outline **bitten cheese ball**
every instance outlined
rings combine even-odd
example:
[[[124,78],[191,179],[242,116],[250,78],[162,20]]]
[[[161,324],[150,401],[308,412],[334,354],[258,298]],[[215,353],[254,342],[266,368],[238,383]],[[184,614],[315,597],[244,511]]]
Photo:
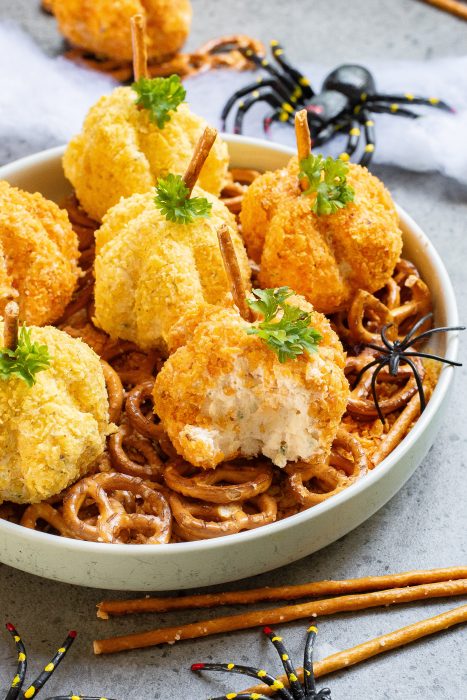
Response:
[[[291,286],[308,300],[320,312],[330,314],[347,307],[357,291],[363,289],[372,293],[383,286],[390,277],[402,251],[402,236],[394,203],[382,182],[359,165],[350,164],[346,182],[354,189],[354,199],[332,214],[319,216],[311,210],[314,195],[302,195],[298,183],[298,171],[296,159],[292,159],[289,167],[277,173],[266,173],[253,183],[244,199],[242,214],[243,236],[250,254],[260,261],[259,283],[265,287]]]
[[[109,432],[108,398],[103,373],[98,356],[84,343],[53,327],[40,328],[31,326],[31,340],[48,346],[51,366],[35,375],[36,383],[30,387],[20,378],[13,376],[0,380],[0,503],[5,500],[17,503],[36,503],[53,496],[86,474],[95,460],[104,450],[106,436]],[[0,338],[3,338],[3,323],[0,319]]]
[[[148,58],[156,61],[175,53],[182,47],[189,33],[192,15],[191,2],[186,0],[51,0],[50,7],[56,18],[60,30],[70,43],[95,54],[122,61],[130,61],[132,57],[132,49],[130,25],[131,17],[137,14],[145,16],[147,31],[147,44]]]
[[[145,349],[157,347],[165,349],[169,330],[182,314],[206,303],[224,305],[231,305],[230,285],[226,275],[217,239],[217,228],[225,223],[230,228],[245,285],[249,289],[250,270],[246,253],[233,216],[221,201],[196,186],[192,196],[205,198],[213,205],[210,216],[185,224],[168,221],[155,204],[154,191],[135,195],[121,201],[107,213],[100,229],[96,232],[95,293],[95,323],[112,337],[130,340]]]
[[[66,176],[72,184],[80,203],[91,217],[100,221],[106,212],[123,197],[146,192],[155,186],[158,177],[171,173],[183,175],[192,155],[195,146],[207,125],[204,119],[192,113],[186,104],[180,104],[161,129],[151,118],[148,110],[138,108],[135,102],[137,95],[130,87],[122,87],[103,97],[91,108],[85,120],[81,134],[73,138],[66,149],[63,161]],[[212,194],[219,195],[226,178],[229,158],[226,145],[218,136],[200,174],[198,185]]]
[[[78,260],[78,241],[69,221],[67,213],[38,193],[32,194],[10,186],[6,181],[0,181],[0,315],[9,299],[20,298],[20,318],[28,323],[42,325],[56,321],[60,318],[70,300],[79,275]]]
[[[171,331],[169,343],[173,351],[156,378],[153,395],[155,411],[178,453],[191,464],[206,469],[215,468],[220,462],[238,457],[248,458],[263,454],[280,467],[298,460],[327,459],[348,399],[349,389],[344,373],[345,356],[340,342],[324,315],[312,311],[312,324],[322,335],[317,352],[281,363],[277,355],[256,336],[246,334],[251,326],[232,308],[205,307],[184,315]],[[291,297],[291,301],[307,312],[313,308],[301,298]]]

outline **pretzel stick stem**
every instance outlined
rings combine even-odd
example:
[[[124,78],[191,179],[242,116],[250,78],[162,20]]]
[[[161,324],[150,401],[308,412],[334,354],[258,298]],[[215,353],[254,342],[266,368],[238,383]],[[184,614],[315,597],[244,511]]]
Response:
[[[279,624],[303,618],[330,615],[335,613],[367,609],[372,607],[385,606],[410,602],[416,600],[467,594],[467,579],[429,584],[362,594],[344,596],[322,600],[223,617],[180,626],[153,630],[146,632],[94,641],[94,654],[113,653],[121,651],[152,646],[165,643],[173,643],[180,640],[206,637],[210,635],[261,626]]]
[[[441,10],[456,16],[462,19],[467,20],[467,9],[466,5],[462,2],[458,0],[423,0],[428,4],[432,5]]]
[[[219,245],[228,279],[231,285],[231,289],[234,301],[242,317],[246,321],[251,322],[255,320],[253,313],[246,301],[246,292],[240,268],[233,243],[228,226],[224,224],[217,229]]]
[[[131,17],[131,33],[132,41],[133,63],[133,68],[134,80],[137,81],[141,78],[148,78],[146,35],[146,21],[144,16],[140,14],[137,14]]]
[[[423,620],[373,639],[351,648],[331,655],[313,664],[313,670],[316,678],[320,677],[361,662],[380,654],[400,647],[432,634],[445,630],[455,625],[467,622],[467,604],[430,618]],[[270,696],[274,691],[268,686],[263,684],[238,692],[245,693],[255,693]],[[287,676],[283,675],[277,678],[288,688]],[[303,668],[299,668],[297,675],[300,681],[303,681]]]
[[[11,350],[15,350],[18,343],[18,327],[19,307],[17,303],[11,300],[5,307],[4,314],[4,331],[3,346]]]
[[[307,117],[307,111],[304,109],[296,113],[295,118],[295,130],[297,149],[298,159],[299,163],[310,155],[311,149],[311,140]],[[308,182],[306,178],[302,178],[300,181],[300,186],[303,191],[308,187]]]
[[[248,604],[269,600],[292,600],[301,598],[330,595],[334,596],[446,581],[467,578],[467,567],[453,567],[439,569],[405,572],[397,574],[341,580],[333,580],[313,582],[290,586],[260,588],[249,590],[185,596],[181,597],[149,598],[126,600],[103,601],[97,605],[97,616],[102,619],[106,619],[110,616],[117,616],[135,613],[165,612],[175,610],[205,608],[227,605]]]
[[[206,127],[197,144],[191,160],[183,177],[185,184],[191,193],[199,177],[202,168],[209,154],[217,135],[217,131],[211,126]]]

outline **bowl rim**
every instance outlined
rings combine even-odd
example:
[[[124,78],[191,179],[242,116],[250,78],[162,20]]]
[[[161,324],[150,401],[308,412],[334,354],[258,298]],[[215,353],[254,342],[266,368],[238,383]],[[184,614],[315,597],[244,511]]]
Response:
[[[71,552],[91,555],[140,556],[153,556],[157,553],[166,556],[177,556],[207,550],[213,550],[276,535],[292,527],[310,520],[310,528],[314,518],[323,513],[337,509],[358,494],[363,493],[379,482],[406,454],[428,428],[440,407],[452,383],[454,368],[446,364],[441,370],[436,386],[424,412],[418,419],[412,429],[391,453],[362,479],[334,496],[304,511],[258,528],[207,540],[164,544],[116,544],[92,542],[62,537],[26,528],[15,523],[0,519],[0,534],[10,535],[42,544],[60,551],[67,550]],[[440,256],[428,237],[410,215],[396,203],[396,208],[403,228],[410,229],[417,239],[423,243],[424,254],[436,272],[446,314],[446,325],[459,326],[456,298],[448,273]],[[0,179],[7,179],[28,168],[52,161],[63,155],[65,146],[61,145],[13,161],[0,167]],[[224,141],[281,153],[285,155],[294,155],[295,151],[289,147],[259,139],[229,134],[221,134]],[[459,335],[457,331],[446,338],[445,358],[456,361],[458,353]]]

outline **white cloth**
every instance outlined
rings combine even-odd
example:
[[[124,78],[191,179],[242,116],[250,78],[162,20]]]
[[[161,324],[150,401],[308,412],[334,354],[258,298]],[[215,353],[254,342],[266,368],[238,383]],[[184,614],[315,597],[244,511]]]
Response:
[[[5,162],[66,141],[79,130],[86,112],[99,96],[112,90],[115,84],[110,78],[78,67],[63,58],[46,56],[24,32],[11,22],[5,22],[0,25],[0,162]],[[391,62],[361,61],[373,72],[378,91],[398,93],[410,92],[424,96],[434,96],[444,100],[456,108],[456,115],[446,114],[435,109],[413,107],[424,115],[416,121],[390,115],[374,114],[377,147],[373,161],[419,171],[437,170],[467,184],[467,56],[418,62]],[[260,73],[256,71],[240,73],[224,70],[207,73],[186,80],[189,103],[193,111],[203,115],[215,126],[219,126],[219,117],[223,104],[236,89],[255,80]],[[253,107],[244,119],[244,134],[263,138],[262,117],[269,107]],[[327,72],[336,66],[330,65],[326,67],[312,64],[298,66],[312,82],[315,90],[319,89]],[[293,128],[276,125],[271,136],[281,143],[294,145]],[[339,153],[346,141],[343,136],[320,148],[325,153]]]

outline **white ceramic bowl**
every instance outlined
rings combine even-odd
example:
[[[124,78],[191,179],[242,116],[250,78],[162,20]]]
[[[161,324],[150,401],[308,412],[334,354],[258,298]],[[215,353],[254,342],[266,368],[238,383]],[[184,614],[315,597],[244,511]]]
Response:
[[[223,583],[268,571],[308,555],[338,539],[370,517],[398,491],[418,466],[432,444],[443,419],[453,372],[452,368],[445,367],[427,408],[410,433],[380,465],[359,482],[321,504],[287,519],[250,531],[213,540],[164,545],[109,545],[66,539],[30,530],[0,519],[0,560],[14,567],[43,577],[79,585],[118,590],[157,591],[180,589]],[[454,293],[447,273],[435,249],[416,223],[404,211],[398,209],[404,237],[404,255],[414,261],[432,291],[437,325],[457,325],[458,321]],[[60,166],[63,148],[59,147],[18,161],[0,169],[0,178],[27,190],[39,192],[58,202],[70,191]],[[253,167],[261,170],[281,168],[291,155],[290,149],[254,139],[226,135],[233,167]],[[456,359],[458,342],[455,333],[436,337],[431,346],[449,359]]]

